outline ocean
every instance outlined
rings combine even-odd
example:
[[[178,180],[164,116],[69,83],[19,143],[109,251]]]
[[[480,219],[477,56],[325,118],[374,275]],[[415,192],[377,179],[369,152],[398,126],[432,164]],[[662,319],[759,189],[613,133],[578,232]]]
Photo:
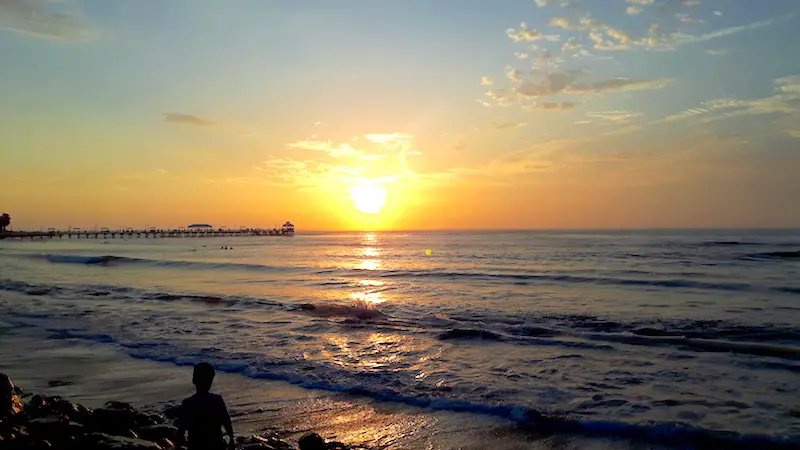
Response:
[[[46,347],[49,357],[80,352],[81,362],[68,370],[99,381],[91,356],[114,352],[169,383],[198,361],[210,361],[219,369],[227,390],[273,391],[259,406],[258,395],[239,395],[238,416],[271,412],[272,421],[307,391],[332,424],[336,414],[354,406],[403,413],[404,437],[393,436],[386,419],[380,425],[387,448],[447,448],[464,429],[452,428],[466,420],[500,448],[502,442],[533,442],[518,433],[546,434],[546,426],[590,449],[594,439],[625,439],[634,448],[645,443],[681,446],[702,441],[725,447],[741,441],[751,448],[800,444],[800,231],[735,231],[584,231],[300,233],[293,237],[0,241],[0,340],[16,343],[0,351],[5,371],[35,374],[29,354]],[[411,427],[413,417],[434,417],[427,427]],[[153,402],[160,402],[157,378],[148,382]],[[340,430],[340,436],[355,442],[359,437]],[[66,386],[61,392],[77,392],[83,388]],[[292,394],[278,401],[277,391]],[[111,384],[113,373],[101,377]]]

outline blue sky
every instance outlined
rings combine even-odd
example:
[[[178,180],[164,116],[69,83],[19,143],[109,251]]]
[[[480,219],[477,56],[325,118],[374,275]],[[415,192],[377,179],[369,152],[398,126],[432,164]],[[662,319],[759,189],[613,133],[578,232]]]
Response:
[[[800,41],[800,3],[794,0],[511,0],[500,2],[469,0],[216,1],[0,0],[0,143],[4,192],[43,179],[36,201],[0,197],[34,225],[50,223],[65,199],[84,198],[87,209],[106,202],[110,191],[123,204],[143,206],[130,192],[147,192],[154,214],[181,221],[174,205],[201,209],[197,190],[209,187],[289,212],[323,228],[349,227],[362,218],[327,210],[327,220],[292,208],[300,200],[346,207],[338,198],[354,182],[386,183],[393,212],[374,222],[376,227],[449,227],[489,215],[516,228],[622,226],[800,226],[800,183],[795,178],[800,165],[800,66],[795,43]],[[253,210],[244,203],[229,207],[219,201],[225,218]],[[449,219],[425,220],[447,204]],[[282,201],[264,193],[266,188],[297,198]],[[105,213],[130,221],[122,205]],[[473,199],[469,208],[457,206],[465,195]],[[593,198],[598,191],[617,201]],[[697,204],[675,199],[696,196]]]

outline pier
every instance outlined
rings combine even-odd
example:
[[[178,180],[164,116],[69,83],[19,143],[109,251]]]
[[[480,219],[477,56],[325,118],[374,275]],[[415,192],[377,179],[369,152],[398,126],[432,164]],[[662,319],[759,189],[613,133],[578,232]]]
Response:
[[[132,239],[185,238],[241,237],[256,237],[271,236],[290,237],[295,235],[294,225],[288,222],[281,227],[268,229],[258,228],[226,229],[222,228],[214,228],[209,225],[191,225],[187,227],[176,229],[159,229],[155,228],[141,229],[126,228],[122,229],[114,229],[104,228],[88,230],[73,228],[66,230],[49,229],[45,231],[0,231],[0,239]]]

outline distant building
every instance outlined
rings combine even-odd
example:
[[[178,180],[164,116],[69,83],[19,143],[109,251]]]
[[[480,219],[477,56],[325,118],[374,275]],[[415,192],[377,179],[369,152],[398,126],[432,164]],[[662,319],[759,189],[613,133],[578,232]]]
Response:
[[[295,227],[292,223],[287,221],[287,222],[282,225],[281,230],[282,234],[289,235],[293,235],[295,232]]]

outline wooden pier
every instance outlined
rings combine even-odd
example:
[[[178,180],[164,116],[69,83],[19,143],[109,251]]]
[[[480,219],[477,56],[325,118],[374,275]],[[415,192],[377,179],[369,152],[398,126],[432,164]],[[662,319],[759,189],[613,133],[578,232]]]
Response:
[[[46,231],[0,231],[0,239],[102,239],[106,240],[113,239],[180,238],[244,237],[251,237],[274,236],[289,237],[295,234],[294,226],[288,223],[280,228],[265,229],[257,228],[227,229],[216,229],[209,227],[189,227],[177,229],[158,229],[154,228],[144,229],[119,229],[115,230],[104,228],[97,230],[88,230],[78,229],[60,230],[50,229]]]

